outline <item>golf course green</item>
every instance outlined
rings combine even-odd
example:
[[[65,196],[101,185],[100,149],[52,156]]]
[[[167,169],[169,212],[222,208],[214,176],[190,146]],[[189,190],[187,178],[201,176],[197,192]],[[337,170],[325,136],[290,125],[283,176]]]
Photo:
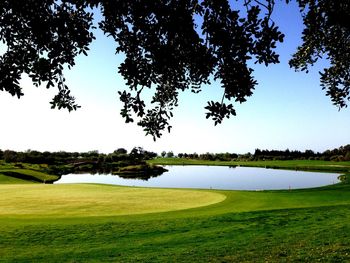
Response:
[[[0,190],[2,194],[0,201],[0,217],[14,217],[19,218],[22,216],[36,218],[34,217],[49,218],[109,216],[139,214],[171,211],[192,208],[194,207],[205,206],[222,201],[227,197],[223,194],[205,191],[195,191],[177,190],[122,187],[117,186],[86,184],[49,185],[41,184],[23,185],[0,185]],[[19,202],[13,202],[13,200],[22,200]]]
[[[350,187],[348,175],[344,175],[341,183],[320,188],[276,191],[228,191],[143,188],[90,184],[76,184],[58,185],[34,183],[4,175],[5,168],[0,168],[0,262],[203,262],[332,262],[350,262]],[[347,174],[350,168],[346,162],[343,166],[343,174]],[[333,164],[326,165],[330,171]]]

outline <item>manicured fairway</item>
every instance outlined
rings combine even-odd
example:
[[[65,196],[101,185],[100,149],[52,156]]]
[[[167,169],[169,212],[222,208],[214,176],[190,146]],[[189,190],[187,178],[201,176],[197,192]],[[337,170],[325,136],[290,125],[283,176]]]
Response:
[[[77,185],[13,184],[0,184],[0,262],[320,262],[350,262],[350,186],[348,180],[349,176],[345,176],[343,183],[320,188],[287,191],[230,191],[155,189],[83,184]]]

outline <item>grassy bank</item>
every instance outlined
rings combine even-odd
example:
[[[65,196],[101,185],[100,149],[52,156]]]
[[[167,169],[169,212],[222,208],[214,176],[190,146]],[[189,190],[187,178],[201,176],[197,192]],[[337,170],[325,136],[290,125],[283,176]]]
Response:
[[[323,161],[309,160],[292,160],[282,161],[278,160],[274,161],[211,161],[194,159],[176,158],[158,158],[147,161],[152,164],[161,165],[206,165],[229,166],[256,167],[270,168],[275,169],[282,169],[305,170],[320,171],[343,172],[350,172],[350,161],[342,162]]]
[[[350,262],[350,186],[346,180],[339,184],[320,188],[286,191],[233,191],[156,189],[84,184],[70,185],[16,184],[0,184],[0,262],[184,262],[346,262]],[[317,166],[325,165],[317,162]],[[334,164],[328,163],[327,168]]]
[[[46,165],[29,164],[23,163],[16,164],[12,163],[5,163],[0,160],[0,184],[5,183],[16,183],[18,184],[31,182],[34,183],[51,183],[60,178],[56,175],[47,174],[45,171]]]

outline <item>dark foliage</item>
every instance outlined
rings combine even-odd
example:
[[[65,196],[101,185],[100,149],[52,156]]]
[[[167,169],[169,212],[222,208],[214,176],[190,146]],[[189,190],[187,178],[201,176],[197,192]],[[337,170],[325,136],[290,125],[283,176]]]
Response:
[[[47,88],[58,86],[58,93],[52,100],[52,107],[66,108],[70,111],[79,108],[66,85],[63,73],[64,66],[70,67],[74,66],[74,59],[79,53],[87,54],[89,44],[94,38],[92,32],[94,19],[92,9],[98,7],[103,15],[98,27],[117,42],[116,53],[123,53],[125,58],[118,71],[124,78],[130,91],[119,91],[120,100],[124,103],[121,114],[127,122],[132,122],[136,117],[140,126],[155,139],[161,136],[163,130],[171,130],[169,121],[178,102],[179,92],[189,90],[198,94],[203,84],[209,84],[211,78],[221,83],[222,91],[222,101],[208,101],[206,117],[214,120],[215,125],[236,114],[233,103],[243,103],[251,95],[257,83],[252,74],[254,70],[248,66],[249,61],[267,65],[280,62],[275,51],[277,42],[282,42],[284,36],[271,19],[275,0],[260,1],[254,0],[231,1],[225,0],[177,0],[131,1],[113,0],[1,0],[0,5],[0,39],[8,49],[0,57],[0,89],[20,98],[24,94],[19,84],[23,74],[27,74],[37,87],[43,83]],[[349,1],[335,1],[297,0],[304,16],[305,29],[303,33],[303,43],[289,64],[296,69],[305,70],[324,54],[329,59],[331,66],[321,73],[321,83],[334,103],[340,107],[344,107],[349,99]],[[145,102],[141,93],[146,89],[154,89],[154,94],[150,102]]]
[[[34,0],[4,0],[0,2],[0,40],[6,45],[7,49],[5,53],[0,57],[0,89],[8,92],[14,96],[21,97],[23,94],[19,82],[23,73],[27,74],[31,79],[34,85],[38,86],[45,82],[47,88],[54,86],[58,86],[58,93],[53,99],[51,103],[53,108],[66,108],[70,111],[79,107],[75,102],[75,98],[70,95],[70,91],[66,85],[63,70],[64,66],[74,66],[74,58],[81,53],[86,53],[88,49],[88,44],[93,40],[93,35],[89,31],[92,26],[93,15],[86,11],[86,4],[80,4],[76,1]],[[77,2],[74,4],[69,2]]]
[[[290,61],[290,66],[307,72],[309,66],[315,64],[319,58],[327,58],[330,63],[330,67],[326,68],[320,73],[321,77],[321,82],[322,88],[326,90],[326,94],[330,97],[333,103],[340,108],[345,107],[350,99],[350,6],[350,0],[332,1],[298,0],[303,16],[305,28],[303,32],[303,42]]]

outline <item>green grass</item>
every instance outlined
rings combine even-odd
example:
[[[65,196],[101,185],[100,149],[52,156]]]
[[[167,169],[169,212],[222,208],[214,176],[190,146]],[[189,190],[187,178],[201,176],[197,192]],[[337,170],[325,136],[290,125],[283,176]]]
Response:
[[[0,184],[0,262],[319,262],[350,262],[350,186],[347,180],[339,184],[318,188],[286,191],[234,191],[157,189],[85,184],[69,185],[19,184]],[[311,163],[305,162],[301,165],[332,167],[333,164]],[[284,164],[293,166],[293,162]],[[0,176],[0,182],[5,179]]]
[[[0,185],[3,184],[24,184],[33,183],[30,181],[21,179],[5,175],[0,173]]]
[[[50,183],[57,180],[60,177],[56,175],[51,175],[44,172],[43,173],[43,169],[47,167],[45,165],[29,164],[22,163],[18,164],[0,162],[0,174],[2,175],[0,178],[0,184],[11,181],[14,183],[25,183],[22,181],[31,182],[43,182]]]
[[[223,201],[227,196],[217,193],[205,191],[192,191],[169,189],[136,188],[105,185],[82,184],[54,185],[34,184],[32,185],[0,185],[0,217],[15,218],[51,218],[80,217],[107,216],[138,214],[161,212],[204,206]],[[20,202],[12,202],[15,200],[20,200]]]
[[[338,162],[326,161],[304,160],[292,160],[282,161],[278,160],[274,161],[212,161],[192,159],[178,158],[159,158],[147,161],[152,164],[165,165],[203,165],[234,166],[257,167],[272,168],[279,169],[308,170],[321,171],[344,172],[350,172],[350,161]]]

